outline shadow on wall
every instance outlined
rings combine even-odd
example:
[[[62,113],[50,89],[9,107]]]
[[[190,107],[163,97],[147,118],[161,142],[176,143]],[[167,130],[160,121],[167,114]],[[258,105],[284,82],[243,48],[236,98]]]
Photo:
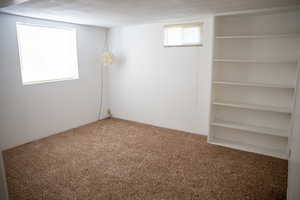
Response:
[[[121,55],[114,55],[114,64],[113,62],[114,66],[115,66],[119,67],[126,64],[126,59],[125,55],[119,54]]]

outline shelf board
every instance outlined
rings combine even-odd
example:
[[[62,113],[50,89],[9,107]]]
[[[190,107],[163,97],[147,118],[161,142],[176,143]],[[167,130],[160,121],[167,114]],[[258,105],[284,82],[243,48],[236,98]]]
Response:
[[[300,37],[300,33],[291,33],[289,34],[272,34],[256,35],[224,35],[216,36],[216,39],[262,39],[279,38],[289,38]]]
[[[231,141],[217,138],[213,138],[209,140],[209,143],[226,147],[240,150],[250,152],[261,154],[265,155],[279,158],[284,159],[288,159],[288,156],[286,152],[285,154],[285,151],[277,149],[271,149],[258,146],[254,145],[247,144]]]
[[[288,130],[274,129],[276,128],[261,127],[250,125],[243,124],[234,122],[230,122],[218,120],[217,120],[210,125],[215,126],[228,128],[241,130],[253,132],[258,133],[271,135],[273,136],[288,137]]]
[[[213,81],[213,84],[221,85],[225,85],[242,86],[259,87],[274,88],[291,89],[295,89],[295,87],[291,85],[278,84],[274,84],[258,83],[241,82],[224,81]]]
[[[225,101],[224,101],[217,100],[213,102],[213,105],[225,106],[229,107],[242,108],[255,110],[268,111],[283,113],[285,113],[290,114],[292,110],[287,107],[279,107],[263,105],[251,104],[244,103],[240,103]]]
[[[296,66],[297,62],[296,60],[263,60],[247,59],[226,59],[220,58],[216,58],[215,57],[214,62],[223,62],[240,63],[255,63],[272,64],[295,64]]]

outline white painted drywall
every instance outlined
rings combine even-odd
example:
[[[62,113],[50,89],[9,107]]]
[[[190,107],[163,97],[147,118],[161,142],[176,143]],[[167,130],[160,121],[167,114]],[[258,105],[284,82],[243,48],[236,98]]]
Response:
[[[0,14],[0,97],[0,149],[5,149],[41,138],[72,128],[98,120],[98,115],[100,103],[100,73],[101,55],[103,50],[105,38],[105,33],[108,29],[94,27],[38,20],[10,15]],[[80,78],[77,80],[73,80],[50,83],[23,86],[21,79],[16,32],[16,22],[21,22],[46,25],[57,27],[75,27],[77,30],[77,42],[78,52],[79,74]]]
[[[210,92],[211,66],[212,54],[213,16],[205,16],[197,21],[204,22],[203,36],[204,42],[203,47],[181,47],[163,48],[163,28],[164,24],[153,24],[123,27],[110,29],[110,38],[112,50],[116,58],[116,63],[109,67],[109,101],[113,116],[116,117],[174,129],[182,130],[195,133],[204,134],[208,134],[208,128]],[[180,21],[179,23],[185,23],[190,21]]]
[[[300,198],[300,189],[299,191],[300,183],[300,122],[300,82],[298,82],[297,91],[297,97],[298,101],[296,102],[295,109],[295,115],[293,131],[292,135],[290,140],[291,156],[289,160],[289,164],[288,183],[288,200],[299,200]],[[300,67],[300,64],[298,63],[298,67]],[[297,61],[300,62],[300,58]]]

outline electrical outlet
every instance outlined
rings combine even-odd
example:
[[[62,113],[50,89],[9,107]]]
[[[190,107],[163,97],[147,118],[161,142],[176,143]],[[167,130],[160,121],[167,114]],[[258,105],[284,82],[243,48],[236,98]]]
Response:
[[[110,109],[107,109],[107,113],[110,119],[112,116],[112,114]]]

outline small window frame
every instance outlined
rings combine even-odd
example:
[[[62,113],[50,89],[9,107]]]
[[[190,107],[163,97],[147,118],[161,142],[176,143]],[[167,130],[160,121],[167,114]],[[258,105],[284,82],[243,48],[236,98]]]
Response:
[[[163,32],[164,36],[163,45],[165,48],[174,47],[202,47],[203,45],[203,24],[205,23],[201,22],[195,22],[193,23],[177,24],[173,24],[165,25],[163,28]],[[200,31],[200,41],[199,43],[189,44],[171,45],[166,44],[166,32],[168,28],[174,28],[177,27],[184,28],[195,27],[199,27]]]

